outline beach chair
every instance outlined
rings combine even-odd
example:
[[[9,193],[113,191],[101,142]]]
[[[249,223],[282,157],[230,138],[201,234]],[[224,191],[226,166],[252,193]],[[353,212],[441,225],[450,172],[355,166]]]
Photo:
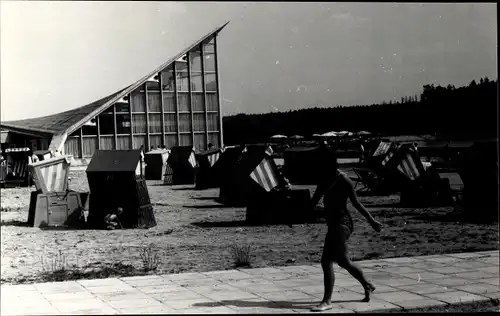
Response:
[[[353,172],[355,173],[358,178],[354,180],[355,182],[355,190],[359,183],[362,187],[356,191],[359,193],[375,193],[373,194],[385,193],[386,191],[381,178],[374,170],[367,168],[352,168]]]

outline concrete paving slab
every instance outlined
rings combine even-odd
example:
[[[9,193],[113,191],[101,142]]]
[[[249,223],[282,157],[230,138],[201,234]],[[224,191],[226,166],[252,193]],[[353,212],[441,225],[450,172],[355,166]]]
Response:
[[[60,315],[61,313],[54,307],[50,305],[49,306],[45,306],[39,305],[40,306],[24,307],[10,307],[10,306],[6,308],[2,306],[0,313],[2,315],[8,316],[21,315]]]
[[[275,283],[279,285],[281,285],[288,288],[294,288],[302,286],[317,285],[319,281],[307,279],[309,278],[302,279],[297,278],[297,279],[282,280],[272,281]],[[322,282],[318,284],[322,284],[324,282]]]
[[[483,252],[466,252],[464,253],[457,253],[445,254],[442,256],[449,256],[459,258],[473,258],[477,257]]]
[[[482,294],[499,292],[500,291],[500,287],[499,286],[483,283],[476,283],[478,284],[473,284],[455,287],[458,290],[474,294],[478,294],[482,295]]]
[[[379,300],[371,300],[370,302],[366,303],[346,302],[348,303],[339,303],[340,306],[346,309],[352,310],[356,312],[356,313],[363,312],[368,312],[384,310],[402,310],[402,308],[394,304],[387,302]]]
[[[428,283],[423,283],[419,284],[402,286],[398,286],[399,289],[413,293],[423,295],[421,294],[440,293],[456,291],[456,289],[452,287],[446,286],[442,286],[434,284]]]
[[[399,267],[394,267],[382,269],[378,270],[380,271],[384,271],[389,273],[398,274],[403,274],[420,272],[422,270],[417,268],[405,266],[401,266]],[[365,269],[364,272],[366,272]]]
[[[165,304],[167,304],[171,301],[183,300],[200,299],[205,299],[207,298],[203,295],[190,290],[184,289],[186,290],[180,291],[161,293],[157,293],[151,294],[152,297],[160,301]]]
[[[149,298],[145,298],[147,299],[135,299],[119,300],[115,300],[107,302],[106,303],[110,305],[113,308],[118,310],[121,309],[128,309],[136,307],[138,308],[142,308],[156,306],[162,306],[163,304],[159,301],[155,299]]]
[[[470,284],[474,284],[482,282],[484,280],[464,279],[456,277],[451,278],[452,277],[448,278],[440,279],[430,280],[425,283],[430,283],[442,286],[448,287],[452,287],[465,285]]]
[[[113,286],[109,285],[105,286],[98,286],[87,288],[88,291],[94,294],[104,293],[123,292],[135,292],[139,291],[135,288],[125,283],[122,283],[124,284]]]
[[[222,281],[210,278],[199,278],[201,279],[184,280],[174,281],[170,281],[174,284],[183,287],[207,286],[211,286],[223,284],[223,282]]]
[[[440,279],[446,278],[448,277],[446,274],[436,273],[424,271],[419,271],[421,272],[417,272],[402,274],[401,275],[408,278],[422,281]]]
[[[324,292],[324,287],[322,283],[319,283],[315,285],[308,285],[298,286],[293,289],[316,297],[319,295],[322,295]]]
[[[119,279],[122,281],[131,286],[136,287],[150,286],[168,284],[172,283],[172,281],[167,279],[160,276],[157,276],[153,278],[150,277],[141,279],[127,279],[129,280]]]
[[[444,274],[453,274],[465,272],[470,272],[474,271],[473,268],[469,269],[456,267],[454,266],[444,266],[440,267],[432,267],[424,268],[426,271],[435,273]]]
[[[400,291],[398,288],[380,284],[375,283],[376,289],[374,293],[386,293]],[[343,287],[345,289],[354,292],[359,293],[364,295],[364,288],[360,285],[362,284],[357,284],[359,285]]]
[[[500,279],[499,277],[495,277],[493,278],[483,279],[479,280],[483,283],[485,283],[493,285],[500,286]]]
[[[230,271],[219,273],[207,274],[207,275],[216,280],[225,281],[230,281],[246,279],[252,278],[253,276],[243,272],[236,270],[230,270]]]
[[[239,300],[256,299],[260,297],[258,295],[243,291],[237,290],[239,291],[234,291],[228,292],[224,291],[216,292],[204,293],[203,296],[215,301],[235,300]]]
[[[397,258],[385,258],[380,260],[383,262],[393,263],[400,264],[409,264],[421,262],[421,257],[399,257]]]
[[[21,301],[19,302],[27,301],[31,301],[36,300],[45,299],[42,293],[38,292],[39,291],[19,292],[7,292],[2,289],[1,301]]]
[[[46,294],[50,293],[71,292],[81,292],[86,291],[84,287],[74,281],[69,281],[67,282],[56,282],[40,283],[35,285],[36,289],[41,293]]]
[[[383,280],[383,279],[376,281],[380,284],[389,286],[393,287],[395,286],[397,287],[403,285],[410,285],[422,283],[428,283],[422,279],[418,279],[418,275],[413,275],[413,277],[412,278],[404,277],[401,276],[389,279],[387,279]]]
[[[456,292],[437,293],[425,294],[426,297],[444,302],[449,304],[466,303],[481,301],[487,299],[483,296],[478,295],[465,292],[461,291],[454,291]]]
[[[314,312],[309,309],[293,309],[294,312],[304,314],[351,314],[356,313],[352,310],[351,310],[344,308],[341,306],[334,305],[331,309],[326,311],[320,312]]]
[[[91,313],[93,314],[97,313],[106,314],[114,314],[118,311],[115,310],[109,305],[103,302],[102,300],[96,298],[94,299],[84,299],[76,301],[69,301],[65,300],[59,301],[52,301],[52,306],[62,313],[74,313],[87,314]]]
[[[495,299],[500,300],[500,291],[498,292],[493,292],[483,293],[480,295],[486,297],[490,299]]]
[[[204,278],[208,278],[209,276],[202,273],[196,272],[192,272],[190,273],[166,274],[162,275],[159,275],[162,277],[172,281],[189,280]]]
[[[296,277],[293,274],[285,272],[277,272],[279,273],[274,273],[270,274],[262,275],[262,279],[263,278],[267,280],[274,281],[285,280],[290,279]]]
[[[138,291],[134,292],[120,292],[104,293],[100,293],[94,294],[95,296],[105,302],[107,302],[125,300],[146,299],[150,297],[146,294],[142,292]]]
[[[263,293],[282,292],[287,290],[287,288],[283,286],[278,284],[272,283],[273,284],[257,285],[252,285],[246,286],[244,290],[250,293],[257,294]]]
[[[294,290],[284,290],[286,291],[279,292],[257,293],[257,295],[267,300],[275,302],[284,301],[306,300],[309,301],[314,302],[318,300],[315,296],[304,293],[300,291]]]
[[[156,314],[163,314],[176,313],[176,311],[169,307],[162,304],[162,305],[158,306],[138,307],[136,307],[120,309],[117,311],[121,314],[135,315]]]
[[[241,271],[247,274],[252,275],[262,275],[276,273],[282,271],[277,267],[268,267],[266,268],[245,269],[239,269],[239,271]]]
[[[87,291],[83,291],[81,292],[67,292],[55,293],[43,294],[43,295],[49,302],[51,301],[68,300],[72,300],[91,299],[96,298],[93,294]]]
[[[224,283],[220,283],[222,284],[209,285],[205,286],[196,286],[189,289],[193,291],[200,294],[210,293],[219,291],[220,292],[225,292],[238,291],[238,288],[229,285]]]
[[[23,292],[34,291],[38,291],[36,287],[34,286],[37,284],[16,284],[18,285],[4,284],[6,285],[2,285],[2,293],[3,291],[11,293],[16,292]]]
[[[169,284],[157,285],[151,286],[137,287],[137,290],[142,291],[140,292],[148,294],[165,293],[179,291],[183,290],[184,288],[177,284]]]
[[[407,301],[414,300],[420,300],[425,298],[420,295],[402,290],[401,291],[384,293],[374,293],[371,295],[375,298],[389,302]]]
[[[419,300],[415,300],[403,301],[395,302],[394,304],[401,307],[405,310],[413,309],[429,307],[442,306],[448,305],[445,303],[437,300],[429,299],[421,299]]]
[[[180,310],[179,313],[186,314],[235,314],[235,311],[225,306],[216,306],[218,307],[204,308],[197,308]]]
[[[494,274],[480,271],[475,271],[477,272],[466,272],[453,274],[450,276],[455,277],[456,277],[464,279],[470,279],[475,280],[484,279],[488,279],[496,276]]]
[[[133,280],[139,280],[150,279],[154,279],[162,276],[154,275],[139,275],[141,276],[136,276],[120,277],[119,279],[125,282]]]
[[[127,285],[125,282],[117,278],[107,278],[105,279],[97,279],[85,280],[81,280],[75,281],[79,284],[86,288],[96,287],[111,286],[118,286]]]
[[[277,284],[274,282],[257,276],[255,277],[250,279],[246,279],[233,281],[229,281],[225,282],[225,284],[236,287],[237,288],[245,288],[249,286],[261,285],[262,286],[272,284]]]
[[[492,266],[490,267],[478,268],[477,270],[481,272],[484,272],[493,274],[498,276],[499,274],[500,276],[500,267],[498,266]]]
[[[204,298],[191,299],[181,300],[175,300],[165,301],[164,304],[172,308],[176,311],[186,309],[192,309],[198,307],[213,307],[220,306],[224,305],[220,302],[204,297]]]
[[[437,263],[454,264],[458,263],[463,262],[463,259],[461,258],[452,257],[444,256],[440,256],[436,257],[423,259],[426,261]]]

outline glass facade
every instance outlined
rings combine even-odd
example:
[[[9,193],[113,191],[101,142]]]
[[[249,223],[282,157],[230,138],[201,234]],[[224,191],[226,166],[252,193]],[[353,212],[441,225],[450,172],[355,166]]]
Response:
[[[170,148],[174,146],[193,146],[198,151],[205,150],[208,143],[212,143],[215,147],[219,147],[223,144],[220,126],[219,90],[216,46],[216,37],[212,36],[161,71],[128,95],[69,136],[64,152],[79,157],[91,157],[96,149],[121,149],[138,148],[142,145],[148,149],[152,147],[163,146]]]

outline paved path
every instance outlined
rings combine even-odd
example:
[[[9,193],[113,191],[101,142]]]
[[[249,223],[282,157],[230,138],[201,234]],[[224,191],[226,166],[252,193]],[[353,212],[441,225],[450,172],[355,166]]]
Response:
[[[1,285],[1,315],[52,314],[105,314],[224,313],[289,313],[306,312],[321,299],[323,290],[321,269],[318,265],[206,272],[87,280],[19,285]],[[499,277],[499,251],[372,260],[360,262],[366,274],[377,286],[370,303],[361,303],[363,288],[343,270],[338,269],[334,297],[334,308],[328,312],[340,313],[367,312],[378,310],[403,309],[500,298]]]

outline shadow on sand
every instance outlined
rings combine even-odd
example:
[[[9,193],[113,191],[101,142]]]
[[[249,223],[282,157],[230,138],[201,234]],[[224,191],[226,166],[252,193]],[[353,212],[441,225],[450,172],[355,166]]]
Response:
[[[184,208],[202,209],[208,209],[225,208],[233,208],[233,206],[221,204],[213,204],[211,205],[183,205]]]
[[[11,220],[9,221],[2,221],[0,225],[1,226],[9,226],[26,227],[31,227],[28,223],[28,222],[23,221]]]
[[[245,227],[262,226],[266,226],[264,225],[247,223],[247,222],[243,220],[241,221],[235,221],[215,222],[192,222],[191,225],[192,225],[204,228],[218,228],[237,227]]]

